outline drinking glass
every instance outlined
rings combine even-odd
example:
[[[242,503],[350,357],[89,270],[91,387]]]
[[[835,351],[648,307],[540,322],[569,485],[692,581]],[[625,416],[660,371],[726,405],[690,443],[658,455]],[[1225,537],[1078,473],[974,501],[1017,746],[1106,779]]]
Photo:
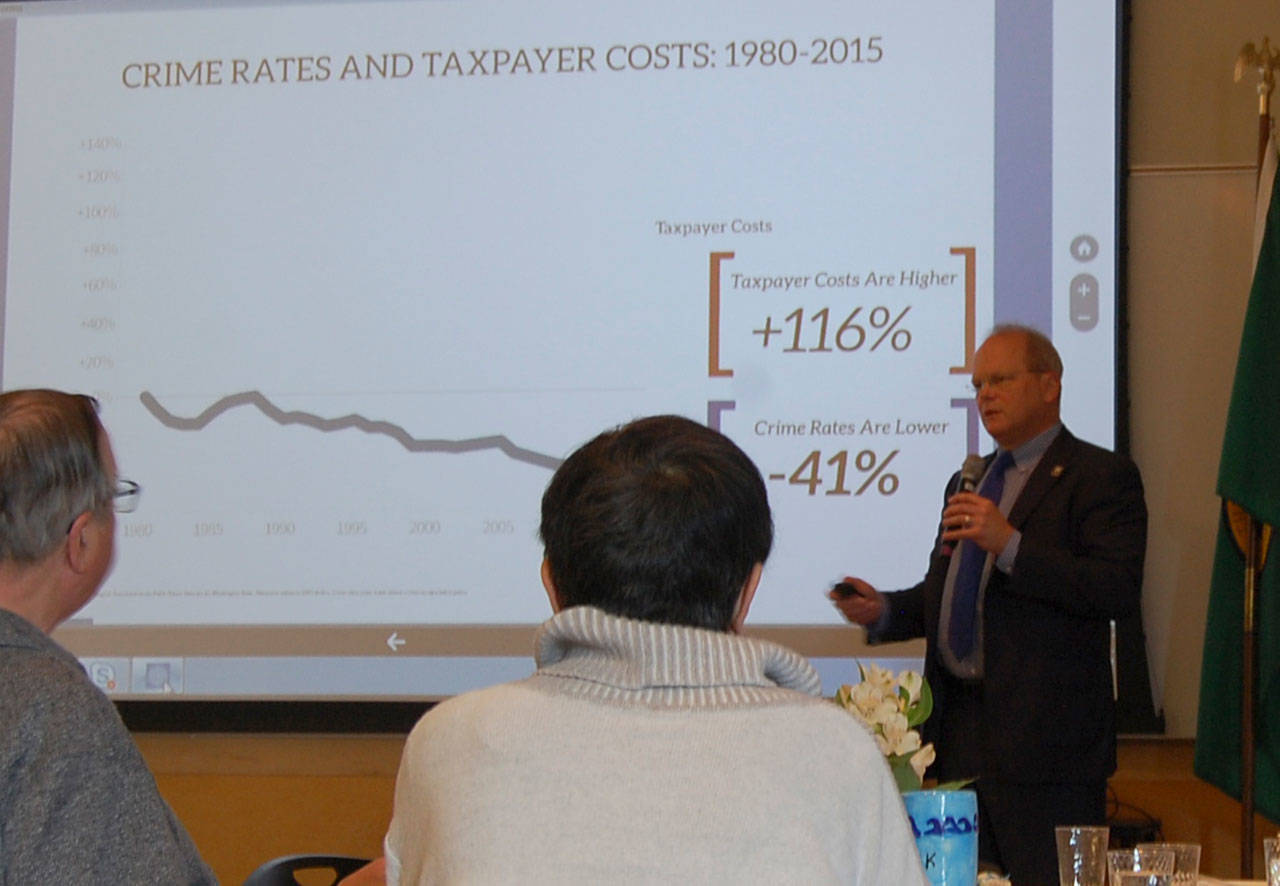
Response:
[[[1198,881],[1199,866],[1201,851],[1200,845],[1196,843],[1139,843],[1137,849],[1166,849],[1174,852],[1173,884],[1190,884],[1194,886]]]
[[[1264,866],[1267,886],[1280,886],[1280,835],[1277,838],[1264,838]]]
[[[1169,873],[1155,873],[1147,871],[1112,871],[1112,877],[1111,886],[1171,886],[1173,879],[1173,875]]]
[[[1060,826],[1055,828],[1059,871],[1059,886],[1105,886],[1107,867],[1106,851],[1109,838],[1109,829],[1104,826]]]
[[[1130,849],[1108,851],[1107,856],[1111,886],[1172,886],[1175,857],[1173,850],[1165,849],[1134,848]]]

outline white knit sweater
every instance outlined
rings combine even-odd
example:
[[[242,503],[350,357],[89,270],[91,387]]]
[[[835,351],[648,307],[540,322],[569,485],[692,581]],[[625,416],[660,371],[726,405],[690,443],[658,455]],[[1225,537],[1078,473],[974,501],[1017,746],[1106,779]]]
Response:
[[[408,738],[398,777],[393,821],[385,842],[389,883],[835,883],[862,886],[915,886],[926,883],[899,794],[873,741],[850,715],[821,698],[818,676],[802,657],[780,646],[722,633],[617,618],[586,606],[560,612],[542,627],[537,640],[538,673],[527,680],[457,696],[425,715]]]

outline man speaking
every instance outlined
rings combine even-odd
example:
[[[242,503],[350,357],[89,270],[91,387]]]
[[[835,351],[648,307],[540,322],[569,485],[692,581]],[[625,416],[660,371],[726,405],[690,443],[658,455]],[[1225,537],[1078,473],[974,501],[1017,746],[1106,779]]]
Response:
[[[934,692],[935,712],[924,728],[937,750],[936,775],[943,780],[978,777],[981,859],[1004,868],[1017,886],[1049,886],[1057,882],[1054,826],[1104,823],[1106,780],[1115,769],[1115,724],[1109,623],[1139,610],[1147,518],[1140,475],[1131,460],[1077,439],[1059,422],[1062,361],[1047,336],[1024,326],[999,326],[976,352],[972,380],[983,425],[998,445],[998,451],[950,482],[928,571],[919,585],[885,594],[858,577],[844,580],[851,593],[830,595],[847,619],[867,627],[870,643],[927,637],[925,672]]]

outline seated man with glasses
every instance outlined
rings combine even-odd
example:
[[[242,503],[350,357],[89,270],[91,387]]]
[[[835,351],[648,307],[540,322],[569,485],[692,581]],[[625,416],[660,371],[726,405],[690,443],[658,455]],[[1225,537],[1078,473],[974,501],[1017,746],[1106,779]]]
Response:
[[[112,565],[116,511],[133,511],[140,492],[138,485],[118,478],[111,447],[92,398],[47,389],[0,393],[0,881],[8,883],[139,883],[200,884],[217,882],[157,790],[155,782],[110,701],[89,680],[75,657],[51,640],[48,634],[92,599]]]

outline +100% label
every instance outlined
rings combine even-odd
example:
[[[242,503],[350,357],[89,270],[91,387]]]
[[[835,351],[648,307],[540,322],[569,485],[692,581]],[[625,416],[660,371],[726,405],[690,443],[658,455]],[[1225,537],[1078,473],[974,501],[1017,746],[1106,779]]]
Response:
[[[770,473],[769,480],[784,480],[793,485],[807,487],[809,496],[815,495],[818,487],[825,484],[822,474],[823,465],[835,468],[835,483],[823,494],[860,496],[874,484],[879,493],[886,496],[894,494],[899,486],[899,476],[884,470],[900,450],[892,450],[882,460],[873,450],[861,450],[854,456],[853,465],[856,471],[867,476],[854,491],[847,486],[849,459],[849,450],[840,450],[823,462],[821,450],[811,451],[791,474],[781,473]]]
[[[870,309],[866,326],[857,322],[863,306],[856,307],[836,329],[831,339],[837,351],[850,352],[859,350],[868,339],[868,326],[872,334],[879,333],[868,349],[874,351],[887,340],[893,350],[901,352],[908,348],[912,339],[910,331],[899,327],[900,322],[910,310],[910,306],[904,307],[895,318],[888,307],[882,305]],[[830,352],[834,349],[828,344],[830,328],[830,309],[825,307],[808,317],[811,331],[816,327],[817,345],[803,348],[801,341],[805,324],[804,308],[797,308],[784,318],[783,323],[791,326],[790,346],[783,348],[783,352]],[[762,336],[762,347],[768,348],[774,335],[782,336],[787,330],[785,326],[774,327],[772,315],[768,315],[763,328],[753,330],[753,334]]]

